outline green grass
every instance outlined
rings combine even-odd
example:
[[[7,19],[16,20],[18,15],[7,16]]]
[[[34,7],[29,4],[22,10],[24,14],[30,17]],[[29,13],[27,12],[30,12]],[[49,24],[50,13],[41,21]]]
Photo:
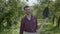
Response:
[[[41,34],[60,34],[60,27],[58,27],[56,21],[53,25],[53,23],[48,21],[47,24],[46,22],[41,32]],[[41,24],[41,20],[38,20],[38,25]]]
[[[50,23],[49,23],[45,24],[45,25],[42,30],[41,34],[60,34],[60,28],[58,28],[58,26],[54,24]]]

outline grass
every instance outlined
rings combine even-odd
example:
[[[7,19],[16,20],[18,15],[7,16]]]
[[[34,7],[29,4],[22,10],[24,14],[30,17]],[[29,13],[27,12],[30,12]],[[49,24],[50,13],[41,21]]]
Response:
[[[42,30],[41,34],[60,34],[60,26],[58,29],[58,26],[54,24],[50,23],[46,24],[45,24],[44,28]]]
[[[41,32],[41,34],[60,34],[60,27],[58,27],[56,21],[53,25],[53,23],[48,21],[47,24],[46,22]],[[38,20],[38,25],[41,24],[41,20]]]

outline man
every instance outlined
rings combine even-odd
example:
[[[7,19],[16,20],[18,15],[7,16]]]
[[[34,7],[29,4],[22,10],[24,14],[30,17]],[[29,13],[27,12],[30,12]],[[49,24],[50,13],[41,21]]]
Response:
[[[21,24],[20,30],[20,34],[38,34],[36,33],[37,25],[37,18],[31,14],[31,12],[29,6],[25,6],[24,9],[26,14],[24,18],[22,19]]]

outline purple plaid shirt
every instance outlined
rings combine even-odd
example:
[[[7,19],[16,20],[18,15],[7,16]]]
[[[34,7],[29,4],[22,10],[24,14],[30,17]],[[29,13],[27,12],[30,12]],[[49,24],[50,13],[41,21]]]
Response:
[[[31,20],[28,20],[26,16],[22,19],[21,23],[20,32],[20,34],[23,34],[23,31],[30,32],[36,32],[37,26],[37,20],[35,16],[31,16]]]

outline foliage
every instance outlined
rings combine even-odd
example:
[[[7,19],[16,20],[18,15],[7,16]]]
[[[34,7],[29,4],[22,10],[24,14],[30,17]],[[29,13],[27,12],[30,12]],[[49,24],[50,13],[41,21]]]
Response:
[[[9,1],[3,0],[5,1],[1,0],[0,1],[0,32],[3,31],[5,30],[3,29],[9,29],[13,28],[13,26],[18,24],[18,22],[20,19],[19,20],[20,16],[21,13],[20,13],[22,10],[20,6],[21,6],[20,1],[21,0],[7,0]]]

